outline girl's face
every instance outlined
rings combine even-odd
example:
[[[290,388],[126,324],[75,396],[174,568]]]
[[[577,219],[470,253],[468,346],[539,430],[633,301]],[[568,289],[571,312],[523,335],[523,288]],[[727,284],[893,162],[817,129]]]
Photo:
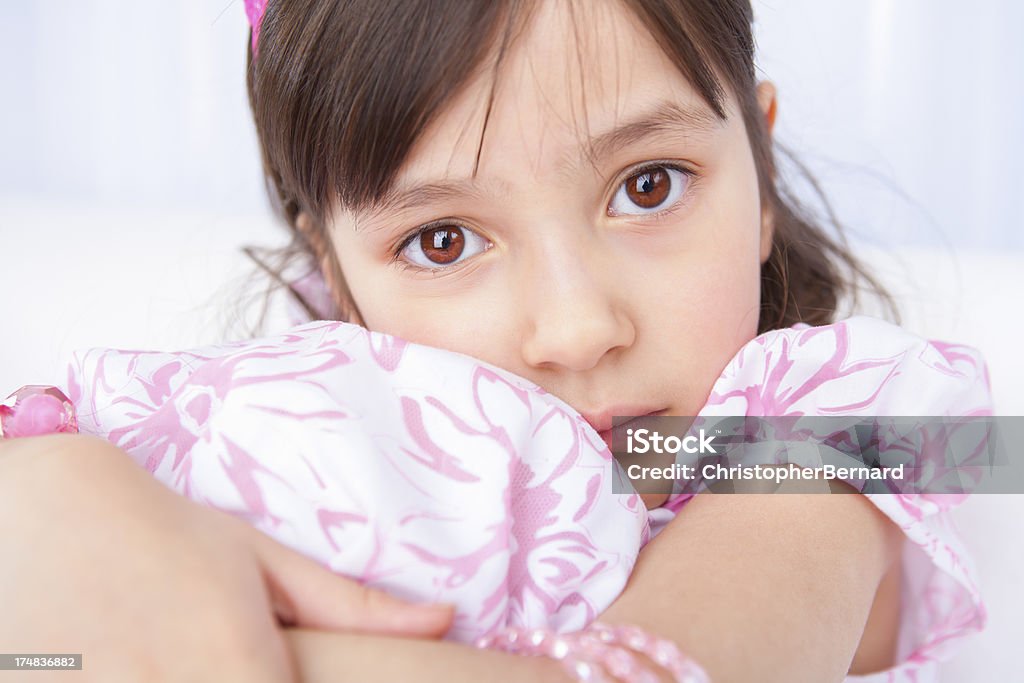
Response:
[[[770,228],[763,224],[755,166],[742,119],[730,92],[728,120],[719,121],[636,19],[613,3],[586,3],[586,16],[571,17],[566,3],[542,3],[528,29],[505,57],[489,117],[486,112],[492,74],[488,63],[420,138],[399,174],[390,202],[361,215],[339,210],[329,232],[350,291],[369,329],[474,356],[529,379],[582,412],[600,432],[608,428],[612,415],[672,414],[696,415],[721,371],[742,345],[757,335],[760,265],[769,255]],[[763,110],[773,116],[773,87],[763,83],[758,90]],[[474,168],[485,117],[487,125],[475,177]]]

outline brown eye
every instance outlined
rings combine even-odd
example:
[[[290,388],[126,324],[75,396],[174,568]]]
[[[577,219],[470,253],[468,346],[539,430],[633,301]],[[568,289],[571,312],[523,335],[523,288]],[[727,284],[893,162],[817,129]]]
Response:
[[[632,202],[642,208],[653,208],[660,205],[668,195],[671,185],[669,178],[663,169],[652,169],[632,176],[625,182],[627,195]]]
[[[419,236],[420,247],[423,253],[431,262],[441,265],[447,265],[457,260],[464,250],[466,240],[460,227],[445,227],[433,228],[423,231]]]
[[[411,238],[401,250],[400,255],[406,260],[421,268],[435,270],[440,266],[450,266],[486,250],[491,246],[488,241],[469,228],[449,224],[423,228]]]
[[[690,178],[690,174],[679,169],[668,166],[651,166],[631,175],[620,186],[609,207],[611,215],[634,215],[658,212],[676,203],[685,189]]]

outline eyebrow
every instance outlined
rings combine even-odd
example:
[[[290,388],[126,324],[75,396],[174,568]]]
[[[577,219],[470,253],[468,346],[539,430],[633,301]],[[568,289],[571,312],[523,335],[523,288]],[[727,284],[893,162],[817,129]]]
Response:
[[[643,139],[659,134],[672,133],[684,133],[698,135],[709,135],[725,122],[703,106],[684,106],[672,101],[662,101],[611,130],[590,138],[582,148],[590,159],[602,159]],[[389,212],[398,212],[425,204],[438,203],[455,198],[482,197],[479,186],[470,180],[449,181],[421,183],[408,188],[394,188],[359,214],[379,214]],[[356,231],[361,230],[357,223]]]

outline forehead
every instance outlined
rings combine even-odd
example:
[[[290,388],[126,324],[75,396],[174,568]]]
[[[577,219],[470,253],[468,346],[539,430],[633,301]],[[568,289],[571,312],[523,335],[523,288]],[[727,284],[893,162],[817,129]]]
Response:
[[[593,139],[615,142],[608,133],[651,112],[663,121],[662,129],[674,125],[680,136],[710,136],[725,126],[635,16],[617,2],[540,1],[518,35],[514,36],[495,69],[500,50],[495,49],[467,84],[426,129],[412,148],[396,179],[392,198],[412,187],[429,183],[458,181],[468,185],[508,185],[510,168],[540,177],[570,173],[591,158],[587,154],[612,148],[589,144]],[[731,97],[725,102],[731,119],[734,109]]]

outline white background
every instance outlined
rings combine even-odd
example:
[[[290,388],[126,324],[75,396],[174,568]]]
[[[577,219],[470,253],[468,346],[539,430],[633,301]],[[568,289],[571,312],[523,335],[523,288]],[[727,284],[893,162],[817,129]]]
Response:
[[[224,339],[247,266],[237,250],[242,243],[280,244],[285,232],[269,217],[243,79],[246,26],[241,0],[32,0],[0,0],[0,348],[0,394],[26,383],[63,383],[62,362],[71,350],[90,346],[180,348]],[[1000,413],[1024,414],[1024,368],[1016,344],[1024,335],[1024,229],[1024,44],[1019,37],[1024,5],[1014,0],[771,0],[755,0],[760,69],[780,87],[777,136],[817,173],[857,247],[900,296],[907,327],[922,334],[976,345],[988,359]],[[1015,582],[1024,562],[1019,523],[1024,506],[1016,495],[969,500],[960,517],[976,553],[991,616],[990,629],[947,666],[947,681],[1018,680],[1014,659],[1024,602]]]

